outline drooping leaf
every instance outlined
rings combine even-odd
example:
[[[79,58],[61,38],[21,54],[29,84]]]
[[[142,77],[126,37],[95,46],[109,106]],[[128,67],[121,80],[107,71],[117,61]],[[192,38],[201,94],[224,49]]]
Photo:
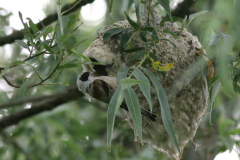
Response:
[[[169,106],[167,96],[164,89],[163,88],[158,78],[150,71],[144,68],[142,68],[143,70],[147,75],[152,82],[157,92],[157,94],[161,109],[161,114],[164,126],[169,136],[170,136],[179,152],[181,154],[177,140],[175,134],[173,127],[171,115]]]
[[[215,82],[212,87],[210,91],[210,95],[209,93],[210,97],[208,98],[210,98],[209,105],[209,122],[211,125],[211,117],[213,104],[217,91],[218,88],[220,84],[220,81],[219,80]]]
[[[59,22],[60,26],[59,24],[60,27],[61,35],[64,35],[64,29],[62,16],[61,11],[61,1],[59,1],[61,0],[57,1],[57,13]]]
[[[121,88],[120,86],[114,93],[112,97],[108,106],[107,119],[107,147],[108,151],[111,151],[111,141],[114,125],[116,115],[119,108],[122,103],[124,96],[124,92]]]
[[[165,22],[170,21],[171,21],[170,17],[168,17],[164,18],[160,23],[160,26],[163,26]],[[183,21],[183,19],[179,17],[172,16],[173,22],[172,23],[179,21]]]
[[[1,104],[8,101],[9,99],[9,98],[6,92],[1,89],[0,90],[0,102]]]
[[[169,16],[172,23],[174,21],[172,19],[170,7],[169,0],[158,0],[158,3],[162,6]]]
[[[140,25],[141,24],[138,24],[131,19],[126,12],[124,12],[129,23],[133,28],[138,29],[139,29]]]
[[[133,48],[125,50],[124,51],[124,52],[129,53],[130,53],[142,50],[145,48],[143,47],[135,47],[137,48]]]
[[[152,113],[152,104],[151,97],[150,88],[150,83],[148,79],[143,73],[143,72],[138,69],[134,69],[133,73],[132,71],[133,74],[137,79],[146,83],[149,84],[149,85],[139,84],[139,86],[142,92],[148,101],[150,110]]]
[[[51,48],[51,46],[50,48],[47,44],[43,44],[43,47],[51,54],[55,54]]]
[[[128,62],[133,61],[131,60],[137,59],[142,57],[147,53],[145,52],[141,52],[134,54],[129,60]]]
[[[167,39],[159,39],[163,41],[168,41],[172,44],[175,49],[176,47],[176,45],[171,41]]]
[[[109,12],[112,12],[112,8],[114,0],[110,0],[108,8]]]
[[[124,29],[123,30],[123,31],[120,37],[120,54],[122,54],[125,48],[127,43],[128,43],[129,40],[132,35],[131,31],[133,30],[131,29],[126,29],[128,28]]]
[[[121,86],[122,90],[124,90],[134,85],[139,84],[143,84],[148,86],[149,88],[150,86],[150,84],[143,81],[129,78],[125,78],[125,79],[120,80],[118,84]]]
[[[65,45],[67,50],[69,50],[73,49],[73,48],[75,45],[77,41],[75,37],[69,37],[64,44]]]
[[[135,9],[136,11],[137,23],[141,24],[140,23],[140,16],[139,5],[139,1],[137,0],[135,3]]]
[[[223,36],[222,37],[222,33],[218,34],[216,34],[212,31],[210,43],[209,42],[208,47],[218,44],[216,43],[221,40]]]
[[[21,40],[15,40],[16,43],[24,48],[25,48],[29,50],[30,50],[28,45],[24,42]]]
[[[229,131],[229,135],[236,135],[236,134],[240,135],[240,128],[239,128]]]
[[[92,61],[86,56],[80,53],[73,50],[73,52],[74,52],[82,58],[87,62],[89,62],[89,65],[92,69],[93,65],[92,67]]]
[[[62,69],[66,69],[78,67],[78,65],[73,63],[67,63],[63,65],[61,65],[57,68],[58,70]]]
[[[190,15],[189,17],[188,24],[187,24],[188,26],[195,17],[196,19],[196,17],[208,12],[209,11],[200,11],[202,12],[198,12]]]
[[[118,72],[117,77],[117,82],[118,84],[120,80],[126,78],[127,76],[127,72],[128,74],[129,67],[121,67]]]
[[[18,65],[25,63],[24,61],[15,61],[6,66],[4,70],[1,71],[0,76],[1,78],[9,68],[13,66]]]
[[[122,29],[120,28],[115,28],[108,30],[104,33],[103,37],[103,41],[109,40],[111,36],[112,37],[114,35],[118,34],[118,33],[122,32]]]
[[[178,35],[177,35],[171,31],[167,29],[163,29],[163,33],[167,33],[173,36],[175,38],[173,39],[178,39],[179,38]]]
[[[152,31],[154,31],[154,27],[147,26],[141,29],[144,31],[154,32]]]
[[[157,43],[159,40],[159,38],[155,30],[152,31],[152,35],[153,41],[154,39]]]
[[[37,34],[39,35],[35,38],[38,39],[43,36],[45,36],[52,32],[53,32],[54,28],[51,26],[48,27],[43,29],[40,34]]]
[[[214,83],[218,80],[219,80],[219,74],[215,74],[210,80],[208,86],[208,88],[211,88]]]
[[[156,26],[155,17],[153,13],[151,8],[148,7],[148,12],[150,13],[152,20],[152,21],[154,25],[155,26]]]
[[[141,39],[145,42],[147,42],[146,34],[141,32],[140,31],[139,35]]]
[[[133,121],[137,134],[142,145],[143,145],[142,134],[142,122],[141,111],[138,97],[133,89],[133,88],[130,87],[125,90],[124,89],[126,103],[130,114],[131,118]]]
[[[23,96],[26,91],[28,87],[31,82],[31,80],[28,80],[24,82],[20,87],[18,91],[18,94],[21,98]]]
[[[37,27],[30,18],[26,18],[29,20],[29,25],[33,32],[35,33],[39,32],[39,29]]]
[[[150,52],[149,54],[149,58],[151,58],[155,61],[158,61],[158,58],[154,53]]]

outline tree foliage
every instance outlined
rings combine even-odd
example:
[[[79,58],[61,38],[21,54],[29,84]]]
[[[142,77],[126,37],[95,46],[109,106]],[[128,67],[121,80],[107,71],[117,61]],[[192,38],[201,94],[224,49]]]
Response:
[[[82,23],[76,11],[76,6],[80,7],[93,1],[77,1],[67,7],[58,1],[56,14],[59,19],[54,19],[46,25],[34,24],[30,17],[24,20],[20,10],[19,17],[24,27],[23,31],[19,31],[0,37],[0,45],[12,43],[12,53],[6,53],[11,56],[5,56],[4,51],[0,52],[2,58],[0,62],[0,76],[3,81],[1,85],[7,86],[5,90],[0,90],[0,113],[1,117],[0,122],[1,140],[0,157],[7,159],[94,159],[98,157],[102,159],[155,159],[169,159],[165,155],[153,151],[147,147],[142,149],[140,144],[133,142],[133,134],[126,122],[122,122],[122,114],[117,113],[118,105],[125,96],[130,111],[139,112],[134,106],[139,106],[131,86],[138,84],[151,106],[150,87],[150,81],[157,90],[159,101],[161,102],[163,122],[168,133],[178,146],[171,123],[171,117],[167,102],[164,98],[165,92],[157,78],[151,71],[141,68],[150,63],[155,71],[160,72],[169,70],[173,64],[161,65],[160,61],[151,53],[149,48],[159,41],[170,41],[175,48],[174,43],[167,39],[162,39],[155,31],[155,26],[140,26],[141,8],[142,4],[147,4],[147,0],[122,2],[111,0],[107,1],[110,13],[99,27],[108,25],[119,20],[127,19],[133,29],[114,28],[106,31],[103,36],[103,40],[106,41],[115,35],[120,34],[121,54],[136,53],[129,61],[142,57],[142,61],[138,62],[136,69],[131,71],[126,68],[118,74],[118,83],[122,87],[112,101],[116,105],[108,111],[104,104],[99,104],[92,99],[90,103],[83,98],[83,94],[68,86],[75,86],[76,77],[82,72],[82,64],[88,64],[92,67],[97,63],[92,63],[90,59],[81,54],[88,46],[96,29],[89,31],[81,31]],[[205,68],[202,72],[202,76],[207,76],[210,95],[209,100],[209,107],[193,141],[205,149],[196,152],[192,151],[193,145],[189,144],[183,153],[183,159],[193,159],[197,154],[199,159],[212,159],[219,153],[228,149],[232,151],[234,145],[239,148],[239,112],[240,74],[240,56],[239,41],[240,37],[238,12],[240,8],[240,2],[232,0],[212,3],[206,0],[190,3],[187,9],[189,14],[184,17],[175,14],[184,7],[180,4],[171,12],[168,0],[156,0],[155,7],[164,18],[159,25],[163,25],[167,21],[178,23],[183,29],[187,28],[193,34],[197,35],[203,46],[199,51],[199,55],[206,61]],[[147,45],[137,48],[131,48],[131,38],[136,34],[140,35],[141,39]],[[137,114],[132,117],[141,141],[141,115]],[[177,39],[179,35],[168,30],[164,30],[162,34],[169,34]],[[3,20],[7,21],[7,16],[0,15]],[[148,16],[154,19],[154,15],[150,12]],[[107,152],[107,146],[111,148],[111,152]],[[126,11],[120,12],[120,6]],[[207,14],[204,18],[198,15]],[[137,80],[131,79],[133,74]],[[147,35],[151,36],[150,40],[146,38]],[[10,35],[14,42],[9,40]],[[127,78],[128,71],[131,75]],[[132,19],[136,15],[136,21]],[[206,53],[201,52],[204,48]],[[181,3],[187,3],[187,0]],[[4,33],[5,29],[0,31]]]

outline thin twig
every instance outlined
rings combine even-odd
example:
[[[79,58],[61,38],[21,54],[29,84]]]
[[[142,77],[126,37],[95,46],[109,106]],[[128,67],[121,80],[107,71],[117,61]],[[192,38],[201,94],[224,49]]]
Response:
[[[15,88],[20,88],[20,86],[12,84],[4,75],[2,76],[3,78],[9,86],[11,86]]]
[[[40,85],[44,82],[50,78],[51,78],[51,77],[55,72],[59,66],[63,59],[64,53],[63,53],[61,58],[57,65],[49,76],[44,79],[38,83],[30,86],[27,88],[30,88]]]

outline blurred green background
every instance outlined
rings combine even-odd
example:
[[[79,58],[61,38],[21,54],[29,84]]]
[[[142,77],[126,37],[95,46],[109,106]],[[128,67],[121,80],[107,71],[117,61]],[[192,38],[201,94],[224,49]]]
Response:
[[[114,160],[122,159],[125,160],[148,160],[157,159],[166,160],[170,159],[166,155],[155,150],[148,145],[142,148],[140,144],[134,142],[134,137],[133,132],[124,117],[121,110],[117,117],[115,125],[111,152],[107,152],[107,128],[107,119],[106,115],[107,111],[107,106],[87,97],[83,97],[76,101],[69,102],[57,107],[54,110],[45,112],[24,120],[19,123],[4,130],[0,137],[0,160],[22,160],[26,159],[59,160]],[[173,11],[182,8],[186,14],[190,14],[202,11],[207,11],[209,12],[194,19],[187,29],[192,34],[197,36],[199,40],[205,48],[208,55],[215,61],[220,57],[224,57],[223,63],[219,60],[215,68],[219,74],[222,84],[219,89],[215,100],[210,124],[208,113],[203,119],[194,139],[185,148],[182,159],[187,160],[212,160],[219,153],[228,150],[234,150],[238,152],[240,128],[238,129],[240,122],[240,98],[233,88],[233,79],[236,70],[240,67],[238,63],[240,59],[240,45],[239,41],[240,37],[239,0],[213,0],[189,1],[185,0],[185,6],[180,6],[177,0],[171,2],[173,15],[183,17],[185,16]],[[47,95],[59,93],[67,88],[67,86],[61,85],[42,85],[28,89],[21,98],[18,94],[18,90],[7,85],[2,78],[0,81],[0,103],[36,96]],[[97,29],[110,24],[106,8],[106,14],[101,19],[89,21],[89,19],[84,19],[84,12],[81,12],[82,8],[73,13],[81,20],[75,24],[76,28],[82,21],[84,23],[73,36],[79,41],[89,39],[79,45],[77,50],[81,53],[86,49],[94,39]],[[3,67],[13,61],[23,59],[28,52],[17,44],[8,44],[0,48],[0,66]],[[113,6],[113,11],[112,15],[114,22],[125,20],[124,11],[127,11],[134,20],[135,17],[133,0],[115,0]],[[62,82],[67,83],[71,86],[75,86],[77,75],[82,72],[82,68],[79,64],[78,68],[61,70],[54,75],[54,82]],[[25,65],[11,69],[6,74],[14,84],[21,84],[25,77],[30,77],[33,72],[31,67]],[[15,26],[10,26],[9,19],[13,16],[18,17],[18,15],[11,15],[8,9],[0,8],[0,37],[10,34]],[[212,31],[216,34],[223,33],[231,37],[229,41],[219,41],[220,51],[213,47],[207,47],[211,39]],[[24,103],[24,104],[6,108],[0,110],[0,118],[4,117],[21,110],[31,108],[32,103]],[[56,60],[53,54],[42,58],[46,60],[43,64],[38,67],[39,73],[46,74]],[[56,11],[56,1],[52,0],[45,4],[43,11],[48,15]],[[165,18],[166,15],[161,6],[157,7],[159,13]],[[70,61],[79,58],[74,53],[68,57]],[[104,8],[97,9],[92,6],[92,12],[100,13]],[[63,6],[74,1],[62,0]],[[32,60],[31,63],[38,63],[38,60]],[[229,61],[234,57],[236,61]],[[106,6],[110,0],[106,0]],[[31,14],[26,16],[32,18]]]

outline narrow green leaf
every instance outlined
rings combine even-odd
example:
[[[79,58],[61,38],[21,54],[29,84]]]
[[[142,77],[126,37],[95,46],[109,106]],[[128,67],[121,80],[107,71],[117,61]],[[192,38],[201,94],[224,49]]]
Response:
[[[143,31],[147,31],[151,32],[154,31],[154,27],[147,26],[142,29]]]
[[[0,103],[3,103],[9,101],[9,98],[6,92],[1,89],[0,90]]]
[[[163,33],[167,33],[173,36],[175,38],[173,39],[178,39],[179,38],[178,35],[177,35],[171,31],[167,29],[163,29]]]
[[[117,77],[117,82],[118,84],[120,80],[126,78],[127,76],[127,72],[128,74],[129,67],[121,67],[118,72]]]
[[[148,10],[152,18],[152,23],[153,21],[154,26],[156,26],[155,17],[153,13],[151,8],[148,7]]]
[[[150,108],[151,113],[152,111],[152,107],[153,109],[152,105],[151,96],[150,90],[151,86],[150,88],[150,83],[148,79],[144,74],[143,72],[138,69],[134,69],[133,72],[132,72],[135,77],[139,80],[144,82],[148,84],[149,85],[139,84],[139,86],[142,92],[148,101]]]
[[[11,63],[5,67],[5,69],[0,72],[0,77],[2,77],[9,68],[13,66],[25,63],[24,61],[15,61]]]
[[[75,37],[70,37],[65,41],[64,45],[65,45],[67,50],[69,50],[73,49],[73,48],[75,45],[77,41]]]
[[[142,50],[145,48],[143,47],[135,47],[137,48],[133,48],[125,50],[124,51],[124,52],[129,53],[130,53]]]
[[[173,22],[172,18],[171,13],[169,2],[169,0],[158,0],[158,3],[162,6],[169,16],[171,21],[172,22]]]
[[[110,2],[108,8],[109,12],[112,12],[112,8],[114,0],[110,0]]]
[[[222,34],[223,36],[223,42],[225,46],[226,50],[227,53],[231,52],[233,43],[233,41],[232,37],[228,34]]]
[[[49,53],[54,54],[55,54],[51,48],[51,46],[50,48],[47,44],[43,44],[43,46]]]
[[[119,87],[114,93],[112,97],[108,106],[107,119],[107,147],[108,151],[111,151],[111,141],[114,125],[116,115],[119,108],[122,103],[124,97],[124,93],[121,89],[121,87]]]
[[[18,94],[21,98],[23,96],[27,89],[31,81],[32,80],[28,80],[24,82],[20,87],[18,91]]]
[[[202,12],[198,12],[190,15],[189,18],[187,25],[188,26],[195,17],[196,19],[196,17],[208,12],[209,11],[200,11]]]
[[[143,84],[148,86],[149,88],[150,86],[150,84],[143,81],[129,78],[126,78],[121,80],[120,79],[119,84],[122,88],[122,90],[124,90],[134,85],[139,84]]]
[[[92,61],[86,56],[80,53],[73,50],[72,51],[74,52],[82,58],[87,62],[88,62],[88,65],[92,68],[93,68]]]
[[[240,128],[239,128],[229,131],[229,135],[233,135],[237,134],[240,135]]]
[[[103,32],[106,28],[106,26],[102,26],[104,27],[100,27],[96,32],[97,35],[101,33],[103,33]]]
[[[235,143],[235,140],[232,138],[231,137],[219,136],[222,142],[224,143],[226,147],[229,151],[230,152],[231,152]]]
[[[22,23],[25,29],[28,29],[28,25],[25,23],[24,22],[22,16],[22,14],[19,10],[18,14],[19,12],[19,16]]]
[[[208,86],[208,88],[211,88],[214,83],[218,80],[219,80],[219,74],[218,73],[214,75],[210,80]]]
[[[62,69],[66,69],[78,67],[78,65],[73,63],[67,63],[63,65],[61,65],[57,68],[58,70]]]
[[[210,97],[209,106],[209,122],[211,125],[211,119],[212,109],[214,101],[217,91],[218,88],[220,84],[220,81],[219,80],[217,81],[213,84],[211,91],[210,89],[210,95],[209,99]]]
[[[223,37],[222,33],[218,34],[216,34],[212,31],[210,43],[209,42],[208,47],[218,44],[216,43],[221,40]]]
[[[39,32],[39,29],[37,27],[30,18],[26,18],[29,20],[29,25],[33,32],[35,33]]]
[[[139,100],[134,90],[131,87],[124,90],[126,103],[131,117],[133,121],[136,131],[142,145],[143,145],[142,134],[142,125],[141,108],[139,102]]]
[[[152,38],[156,41],[158,42],[159,40],[159,38],[155,30],[153,30],[152,33]]]
[[[122,29],[120,28],[115,28],[108,30],[104,33],[103,37],[103,41],[109,40],[111,36],[112,37],[114,35],[118,34],[118,33],[122,32]]]
[[[158,98],[160,104],[161,110],[161,114],[163,122],[163,123],[168,134],[170,136],[179,152],[181,154],[179,147],[178,142],[176,138],[175,133],[173,127],[171,115],[169,106],[167,96],[164,89],[163,88],[161,84],[159,79],[150,71],[144,68],[142,68],[143,70],[147,75],[152,82],[157,92]]]
[[[24,48],[28,48],[26,49],[30,50],[28,45],[24,42],[21,40],[15,40],[16,43]]]
[[[60,26],[61,34],[62,35],[64,35],[64,29],[62,17],[61,10],[61,3],[62,5],[61,0],[58,0],[57,3],[57,13]]]
[[[140,24],[140,17],[139,4],[139,0],[137,0],[135,3],[135,7],[137,20],[137,23]]]
[[[140,38],[145,42],[147,42],[146,34],[141,32],[142,33],[139,33]]]
[[[124,12],[129,23],[133,28],[138,29],[139,29],[140,25],[141,24],[138,24],[132,20],[131,19],[126,12]]]
[[[120,37],[120,54],[122,54],[126,46],[126,44],[127,44],[129,40],[132,35],[131,31],[133,30],[130,29],[123,29],[123,31]]]
[[[41,32],[35,39],[39,39],[39,38],[52,32],[52,31],[55,29],[51,26],[48,27],[43,29]]]
[[[149,57],[154,59],[154,61],[159,61],[158,57],[153,53],[151,51],[149,54]]]
[[[82,58],[87,62],[91,62],[92,64],[92,62],[89,58],[82,54],[78,52],[74,51],[74,52]]]
[[[172,47],[176,48],[176,45],[171,41],[167,39],[159,39],[164,41],[168,41],[174,46]]]
[[[181,22],[184,20],[182,18],[178,17],[172,16],[173,22],[172,23],[179,21]],[[163,26],[165,22],[170,21],[171,21],[170,17],[166,17],[168,18],[164,18],[160,23],[160,26]]]
[[[133,61],[131,60],[137,59],[142,57],[147,53],[145,52],[141,52],[134,54],[129,60],[128,62]]]

